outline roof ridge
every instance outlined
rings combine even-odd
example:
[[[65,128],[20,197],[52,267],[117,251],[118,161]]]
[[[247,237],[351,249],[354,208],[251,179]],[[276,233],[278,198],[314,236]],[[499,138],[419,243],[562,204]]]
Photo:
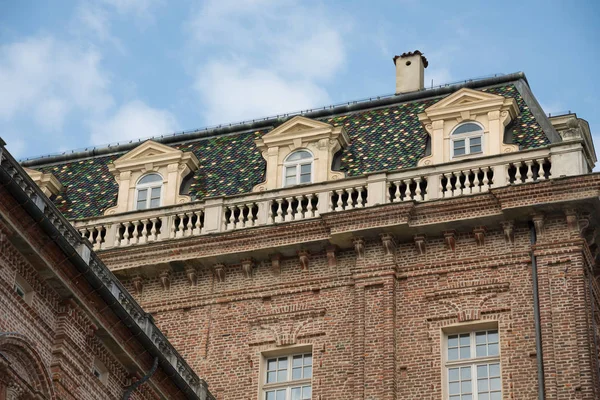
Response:
[[[77,160],[118,153],[130,150],[145,141],[150,140],[165,144],[174,144],[196,139],[248,132],[272,127],[291,117],[300,115],[310,118],[328,117],[346,114],[362,110],[432,98],[447,94],[462,88],[479,88],[521,80],[528,81],[523,71],[509,74],[495,74],[490,76],[465,80],[418,91],[400,94],[390,94],[372,97],[367,99],[351,101],[318,108],[293,112],[233,123],[217,125],[154,137],[135,139],[123,144],[118,143],[77,149],[67,153],[53,154],[19,160],[23,166],[42,166],[60,162]]]

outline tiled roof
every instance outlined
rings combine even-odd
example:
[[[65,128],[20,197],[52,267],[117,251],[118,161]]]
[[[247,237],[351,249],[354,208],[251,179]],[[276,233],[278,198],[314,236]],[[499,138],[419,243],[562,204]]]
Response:
[[[441,99],[437,98],[404,103],[383,108],[367,110],[323,119],[327,123],[344,126],[352,143],[342,152],[341,169],[351,176],[377,171],[415,167],[419,159],[424,156],[428,134],[418,120],[418,114]],[[221,195],[231,195],[250,192],[255,185],[263,181],[266,164],[253,141],[269,131],[262,130],[195,140],[173,146],[181,150],[194,152],[201,163],[194,175],[189,194],[195,199]],[[115,205],[118,187],[113,177],[108,171],[107,164],[119,158],[122,154],[113,155],[37,168],[45,172],[52,172],[66,189],[53,200],[68,219],[79,219],[101,215],[109,207]],[[532,148],[546,145],[550,142],[514,85],[510,84],[482,90],[495,94],[515,98],[522,113],[513,124],[513,142],[523,148]]]

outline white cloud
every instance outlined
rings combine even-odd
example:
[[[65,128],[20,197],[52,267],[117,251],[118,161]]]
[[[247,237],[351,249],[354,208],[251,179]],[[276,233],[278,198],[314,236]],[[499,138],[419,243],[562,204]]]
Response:
[[[108,118],[91,122],[92,129],[91,140],[92,144],[97,145],[101,145],[118,142],[125,143],[135,139],[146,138],[153,136],[158,136],[176,131],[178,126],[176,119],[170,112],[153,108],[138,100],[136,100],[125,104],[118,109],[114,115]]]
[[[61,128],[64,119],[72,110],[82,110],[92,114],[102,113],[112,105],[113,99],[107,92],[109,81],[108,77],[100,68],[101,55],[93,49],[85,49],[56,40],[50,37],[35,37],[0,47],[0,85],[2,92],[0,99],[0,119],[8,120],[20,115],[32,113],[38,126],[46,130],[56,130]]]
[[[163,3],[163,0],[102,0],[102,2],[116,9],[119,13],[124,14],[128,14],[136,16],[145,19],[152,18],[152,14],[151,12],[153,8]]]
[[[206,121],[210,123],[222,123],[249,118],[254,118],[326,105],[331,100],[322,85],[332,79],[343,68],[346,58],[346,50],[342,33],[344,25],[339,23],[340,19],[329,19],[326,12],[317,6],[309,7],[287,1],[263,0],[214,0],[205,2],[193,15],[187,25],[196,49],[200,45],[214,55],[212,59],[203,59],[203,65],[195,69],[195,88],[200,96]]]
[[[282,113],[310,108],[319,104],[323,105],[329,103],[329,97],[326,92],[310,81],[284,79],[276,73],[268,70],[252,68],[242,64],[228,64],[220,62],[212,62],[199,73],[194,87],[203,95],[207,107],[203,110],[206,121],[211,124],[215,123],[240,121],[245,119],[258,118]]]

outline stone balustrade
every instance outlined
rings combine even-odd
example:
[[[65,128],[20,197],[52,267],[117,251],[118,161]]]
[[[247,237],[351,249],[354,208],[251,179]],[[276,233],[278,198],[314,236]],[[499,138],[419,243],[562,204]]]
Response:
[[[563,176],[570,176],[588,173],[580,141],[568,141],[541,148],[494,156],[462,159],[447,164],[426,166],[391,172],[372,173],[363,176],[309,185],[302,185],[276,190],[225,197],[214,197],[186,204],[75,221],[74,225],[84,238],[88,239],[96,250],[145,244],[165,240],[190,237],[317,218],[322,214],[346,211],[383,204],[410,201],[417,202],[479,194],[499,187],[532,183]]]

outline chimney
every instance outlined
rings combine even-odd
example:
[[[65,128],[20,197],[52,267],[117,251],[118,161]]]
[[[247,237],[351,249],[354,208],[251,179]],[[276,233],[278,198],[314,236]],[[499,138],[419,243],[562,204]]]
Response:
[[[396,94],[406,93],[425,89],[424,88],[424,70],[428,65],[428,61],[419,50],[414,50],[416,51],[404,53],[400,55],[396,55],[393,59],[396,67]]]

